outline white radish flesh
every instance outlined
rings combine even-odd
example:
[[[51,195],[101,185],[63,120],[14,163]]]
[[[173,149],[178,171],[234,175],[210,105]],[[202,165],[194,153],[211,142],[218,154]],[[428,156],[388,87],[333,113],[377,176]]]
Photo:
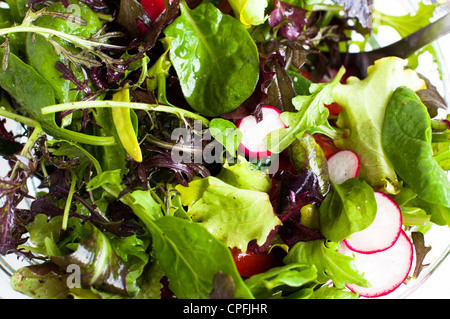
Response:
[[[239,150],[249,157],[256,158],[262,158],[270,156],[272,154],[266,148],[264,138],[271,132],[278,129],[286,128],[286,125],[281,121],[280,117],[281,111],[274,107],[266,105],[261,108],[262,114],[262,120],[258,123],[254,115],[250,115],[240,120],[237,126],[242,133],[242,138]]]
[[[402,230],[402,217],[400,208],[394,200],[388,195],[381,192],[375,191],[375,198],[377,205],[377,211],[375,219],[370,226],[363,230],[352,234],[350,238],[346,239],[345,243],[347,247],[354,251],[367,254],[379,252],[387,249],[394,245]]]
[[[348,150],[342,150],[332,155],[327,161],[328,169],[331,180],[336,184],[341,184],[347,180],[351,178],[357,177],[360,167],[360,162],[359,158],[355,152]]]
[[[356,269],[364,274],[364,278],[371,284],[371,287],[363,287],[353,284],[346,284],[347,288],[363,297],[371,298],[384,296],[396,290],[406,279],[411,269],[413,258],[413,246],[406,233],[402,230],[399,237],[393,246],[386,250],[372,254],[363,254],[352,251],[345,246],[345,243],[341,242],[341,249],[338,251],[349,256],[354,255]]]

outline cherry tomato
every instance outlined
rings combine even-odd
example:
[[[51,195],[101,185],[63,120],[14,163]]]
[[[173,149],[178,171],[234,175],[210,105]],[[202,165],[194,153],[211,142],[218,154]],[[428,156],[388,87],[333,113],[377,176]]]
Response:
[[[165,9],[164,2],[163,0],[141,0],[140,2],[144,7],[151,20],[154,21],[158,18]]]
[[[326,105],[324,106],[327,107],[330,113],[335,115],[340,113],[343,109],[342,108],[338,103],[334,102],[332,104]]]
[[[329,157],[339,151],[340,149],[335,146],[333,139],[325,135],[317,133],[318,134],[313,134],[313,136],[315,140],[323,150],[326,158],[328,159]]]
[[[236,248],[232,248],[231,251],[235,264],[240,275],[245,277],[249,277],[256,274],[264,272],[268,270],[274,266],[276,259],[275,253],[254,253],[249,251],[243,252]]]
[[[309,72],[307,70],[301,69],[299,70],[301,75],[308,80],[311,81],[311,77]]]

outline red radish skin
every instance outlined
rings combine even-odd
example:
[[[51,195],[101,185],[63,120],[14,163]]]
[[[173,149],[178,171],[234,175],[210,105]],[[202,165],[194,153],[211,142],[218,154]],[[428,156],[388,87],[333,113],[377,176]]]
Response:
[[[394,200],[389,195],[375,190],[375,197],[377,204],[377,211],[375,219],[370,226],[363,230],[352,234],[350,238],[345,239],[346,246],[353,251],[364,254],[370,254],[383,251],[393,246],[399,237],[402,230],[402,216],[400,208]]]
[[[142,4],[146,11],[152,21],[155,21],[161,14],[165,9],[164,1],[162,0],[141,0],[139,4]]]
[[[359,158],[355,152],[348,150],[341,150],[328,158],[327,162],[330,178],[333,182],[337,184],[341,184],[347,180],[351,178],[357,177],[360,167],[360,162]]]
[[[394,245],[388,249],[374,254],[361,254],[352,251],[346,247],[345,243],[341,242],[341,249],[338,251],[349,256],[354,255],[355,261],[355,266],[360,272],[364,273],[364,278],[371,283],[371,287],[363,287],[353,284],[347,284],[346,287],[360,296],[370,298],[381,297],[389,294],[396,290],[406,279],[410,272],[412,266],[414,253],[412,244],[406,233],[402,230],[398,239]]]
[[[254,115],[250,115],[240,120],[237,126],[242,133],[242,138],[239,150],[247,156],[254,158],[264,158],[270,156],[271,152],[266,149],[264,139],[272,131],[279,129],[286,128],[286,125],[281,121],[280,117],[281,111],[274,107],[266,105],[262,107],[262,119],[258,124]]]

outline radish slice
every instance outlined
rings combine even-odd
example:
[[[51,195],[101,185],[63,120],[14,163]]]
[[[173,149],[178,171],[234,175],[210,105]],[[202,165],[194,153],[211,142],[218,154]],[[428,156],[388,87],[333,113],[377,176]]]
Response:
[[[410,272],[413,260],[413,246],[406,233],[402,230],[398,239],[392,247],[384,251],[372,254],[361,254],[352,251],[345,246],[345,243],[341,242],[341,248],[339,252],[349,256],[355,255],[355,266],[359,271],[363,272],[366,280],[371,283],[371,287],[363,287],[353,284],[346,284],[347,288],[363,297],[371,298],[384,296],[392,292],[400,286],[405,280]]]
[[[242,133],[242,138],[239,150],[247,156],[255,158],[262,158],[270,156],[272,154],[266,148],[264,138],[271,132],[277,129],[286,128],[286,125],[281,121],[280,117],[281,111],[274,107],[266,105],[262,107],[262,120],[258,123],[255,116],[250,115],[240,120],[237,126]]]
[[[330,157],[327,161],[328,169],[331,180],[336,184],[340,184],[351,178],[357,177],[360,167],[360,161],[358,156],[353,151],[347,150],[341,150]]]
[[[381,192],[375,191],[375,198],[377,205],[377,211],[375,219],[370,226],[363,230],[352,234],[350,238],[345,239],[345,243],[348,248],[356,252],[368,254],[379,252],[387,249],[394,245],[400,235],[402,228],[402,217],[400,208],[394,200],[388,195]]]

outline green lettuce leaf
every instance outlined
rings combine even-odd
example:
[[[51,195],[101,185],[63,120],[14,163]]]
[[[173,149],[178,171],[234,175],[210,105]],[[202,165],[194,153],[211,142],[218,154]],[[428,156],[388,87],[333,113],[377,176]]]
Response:
[[[324,105],[330,104],[334,101],[332,94],[334,88],[338,85],[340,80],[345,72],[345,68],[341,68],[334,79],[328,83],[312,83],[309,88],[311,95],[300,95],[295,97],[292,102],[297,112],[284,112],[279,116],[287,128],[274,130],[265,137],[266,149],[274,153],[280,153],[294,142],[297,138],[301,137],[306,130],[325,124],[328,121],[329,111]]]
[[[188,206],[188,214],[191,216],[192,220],[200,223],[204,226],[217,238],[226,244],[230,248],[237,247],[242,251],[246,251],[249,241],[256,240],[258,245],[264,244],[270,231],[282,223],[274,213],[268,193],[263,192],[238,188],[228,184],[215,177],[210,176],[202,179],[198,179],[191,182],[187,188],[181,185],[176,186],[176,190],[181,194],[181,198],[183,205]]]
[[[262,24],[265,22],[266,15],[265,14],[265,10],[268,5],[268,0],[230,0],[228,1],[234,12],[235,16],[239,18],[240,21],[244,26],[249,27]]]
[[[179,79],[183,94],[192,108],[203,115],[214,117],[233,111],[238,107],[253,93],[259,78],[259,57],[256,45],[245,27],[234,18],[228,15],[223,14],[211,3],[203,3],[191,11],[183,0],[180,4],[181,13],[164,31],[165,35],[172,38],[170,53],[170,59]]]
[[[426,106],[422,103],[416,93],[407,87],[399,87],[394,92],[388,103],[382,129],[382,136],[383,148],[398,174],[406,184],[424,200],[434,204],[450,207],[450,183],[446,173],[439,165],[433,155],[433,151],[431,143],[432,135],[432,131],[430,119]]]
[[[292,263],[282,266],[272,268],[266,272],[254,275],[244,281],[257,299],[275,298],[280,296],[282,292],[290,293],[295,292],[295,295],[300,295],[306,298],[312,293],[312,287],[316,286],[317,270],[314,265],[305,265]]]
[[[318,273],[317,279],[320,283],[324,283],[331,279],[336,287],[341,289],[344,288],[346,283],[354,283],[364,287],[368,287],[369,283],[363,278],[363,274],[356,269],[353,258],[342,254],[338,252],[339,248],[339,243],[322,240],[314,240],[316,241],[303,242],[299,242],[292,247],[284,259],[285,264],[298,263],[308,265],[315,265],[317,269]]]
[[[358,177],[352,178],[339,185],[333,184],[333,188],[328,196],[324,200],[319,209],[320,232],[328,239],[337,242],[341,241],[348,237],[355,232],[360,231],[370,226],[375,218],[377,210],[377,206],[373,189],[362,179]]]
[[[249,162],[243,157],[239,156],[238,159],[239,162],[231,166],[227,161],[223,166],[217,177],[221,180],[233,186],[238,188],[251,190],[265,192],[269,192],[272,186],[271,179],[269,175],[257,169],[253,163]]]
[[[151,228],[153,242],[152,244],[155,257],[164,273],[169,279],[169,288],[179,299],[192,299],[207,298],[212,291],[214,278],[219,272],[232,277],[235,288],[235,298],[251,299],[253,296],[248,288],[244,283],[236,268],[230,251],[225,244],[216,239],[208,230],[198,223],[171,216],[165,216],[155,221]]]
[[[412,70],[404,70],[404,60],[396,57],[387,57],[376,61],[374,65],[368,68],[368,76],[362,80],[355,77],[349,77],[346,84],[338,84],[333,91],[333,99],[344,108],[339,115],[337,125],[345,131],[344,136],[336,139],[335,143],[339,148],[352,150],[359,156],[361,164],[360,171],[360,176],[364,179],[374,188],[392,194],[396,193],[400,190],[398,178],[391,163],[385,154],[382,145],[381,134],[386,105],[390,97],[396,88],[400,86],[406,86],[415,91],[425,87],[425,82]]]

